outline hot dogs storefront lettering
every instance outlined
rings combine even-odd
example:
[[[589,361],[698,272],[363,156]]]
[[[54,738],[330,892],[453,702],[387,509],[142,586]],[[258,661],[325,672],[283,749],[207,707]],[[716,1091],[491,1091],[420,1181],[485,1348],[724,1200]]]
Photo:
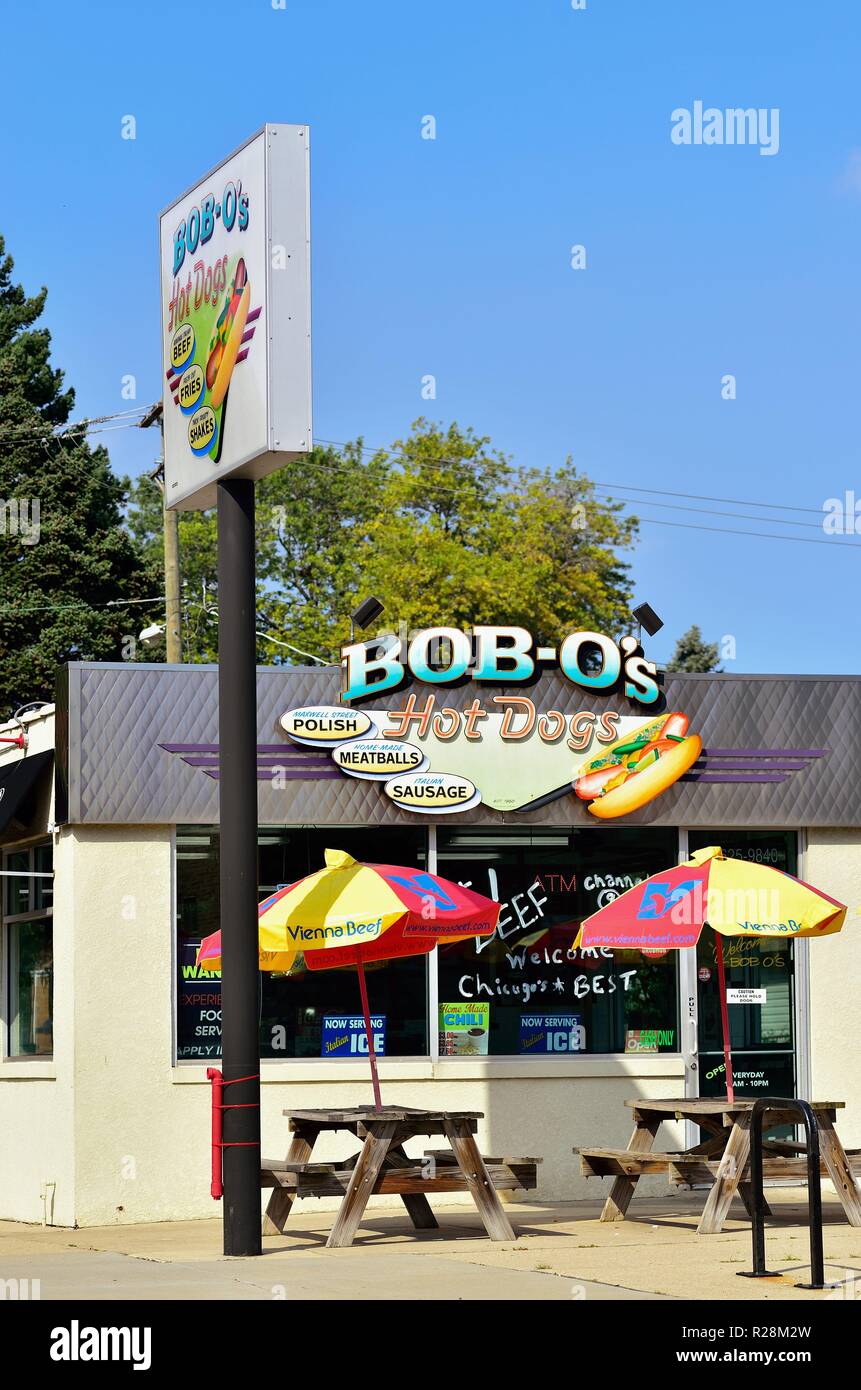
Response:
[[[558,648],[536,645],[528,631],[515,627],[477,627],[470,634],[446,627],[416,633],[404,653],[395,641],[374,652],[368,644],[352,644],[343,650],[344,687],[340,706],[294,708],[283,713],[279,726],[293,742],[328,749],[336,766],[349,776],[381,783],[381,793],[405,811],[421,814],[457,814],[480,804],[499,810],[526,810],[547,799],[572,794],[583,810],[599,820],[614,820],[642,808],[688,773],[702,754],[702,741],[681,709],[660,710],[661,692],[656,669],[633,636],[616,641],[588,630],[566,635]],[[622,697],[621,707],[570,710],[544,705],[525,690],[547,666],[556,666],[573,690]],[[473,697],[456,708],[437,686],[473,687]],[[413,680],[425,686],[421,694],[407,688]],[[521,690],[490,689],[514,685]]]

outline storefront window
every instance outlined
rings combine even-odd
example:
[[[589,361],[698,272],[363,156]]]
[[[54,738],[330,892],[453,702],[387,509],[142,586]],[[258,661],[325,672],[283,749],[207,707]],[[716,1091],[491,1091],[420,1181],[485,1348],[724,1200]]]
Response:
[[[634,884],[677,861],[677,833],[674,829],[497,830],[442,828],[438,832],[438,868],[441,875],[470,886],[504,904],[495,936],[487,940],[473,940],[439,948],[440,1053],[446,1056],[502,1055],[532,1056],[569,1053],[674,1052],[679,1050],[676,952],[648,955],[640,951],[574,950],[573,943],[582,920]]]
[[[180,826],[177,831],[177,1058],[182,1060],[218,1058],[221,1047],[221,978],[198,971],[194,960],[201,938],[219,929],[219,869],[217,828]],[[356,1025],[362,1009],[356,972],[351,969],[314,972],[303,970],[289,976],[260,973],[260,1056],[271,1059],[358,1056],[365,1046],[363,1029]],[[262,826],[258,835],[258,879],[260,900],[280,886],[323,868],[325,847],[343,849],[359,860],[425,867],[427,838],[425,828],[298,830]],[[406,1057],[428,1055],[427,958],[411,957],[366,969],[370,1011],[375,1021],[375,1048],[382,1055]]]
[[[7,853],[2,857],[5,876],[3,936],[7,986],[7,1019],[6,1052],[9,1057],[50,1056],[53,1051],[53,941],[51,903],[52,846],[48,844],[31,849]]]

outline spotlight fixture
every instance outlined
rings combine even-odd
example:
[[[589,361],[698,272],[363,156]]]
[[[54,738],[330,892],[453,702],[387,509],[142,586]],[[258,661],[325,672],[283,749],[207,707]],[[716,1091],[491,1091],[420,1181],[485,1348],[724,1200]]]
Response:
[[[351,615],[351,622],[363,630],[367,629],[384,611],[384,604],[374,596],[368,596],[356,609]]]
[[[656,635],[664,625],[663,620],[659,618],[652,607],[647,603],[643,603],[632,610],[632,615],[640,627],[651,637]]]
[[[359,604],[350,617],[350,641],[355,642],[355,630],[357,626],[365,631],[384,611],[384,603],[374,596],[370,596]]]

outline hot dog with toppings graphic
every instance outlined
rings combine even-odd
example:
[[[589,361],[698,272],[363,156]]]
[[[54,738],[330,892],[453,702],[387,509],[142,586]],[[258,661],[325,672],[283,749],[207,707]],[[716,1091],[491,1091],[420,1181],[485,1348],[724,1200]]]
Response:
[[[646,804],[678,780],[694,763],[702,751],[702,741],[699,735],[687,733],[689,720],[682,712],[673,712],[651,722],[638,732],[611,746],[584,767],[572,784],[576,795],[587,802],[590,813],[601,819],[610,819],[631,813]]]
[[[194,281],[189,277],[188,288],[175,290],[185,296],[176,314],[182,320],[176,328],[170,318],[166,376],[175,403],[188,418],[187,435],[189,449],[196,456],[208,455],[214,464],[219,463],[225,438],[225,424],[234,368],[246,358],[262,311],[250,305],[251,285],[246,258],[240,254],[228,271],[229,258],[226,254],[207,266],[202,260],[194,265]]]
[[[210,344],[210,351],[206,368],[206,382],[210,395],[209,403],[213,410],[217,410],[223,402],[227,392],[244,332],[250,303],[250,287],[244,258],[240,257]]]

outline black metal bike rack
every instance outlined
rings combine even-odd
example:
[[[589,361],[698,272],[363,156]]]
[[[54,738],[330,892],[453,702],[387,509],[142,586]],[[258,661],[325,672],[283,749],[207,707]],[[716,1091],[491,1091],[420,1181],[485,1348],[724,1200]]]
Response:
[[[751,1113],[751,1139],[750,1170],[752,1214],[753,1271],[738,1271],[740,1277],[775,1277],[778,1272],[767,1270],[765,1263],[765,1202],[763,1184],[763,1116],[769,1110],[792,1111],[798,1113],[805,1127],[807,1144],[808,1221],[810,1245],[811,1283],[797,1283],[798,1288],[819,1289],[827,1287],[824,1276],[819,1134],[816,1119],[809,1103],[798,1098],[756,1098]]]

